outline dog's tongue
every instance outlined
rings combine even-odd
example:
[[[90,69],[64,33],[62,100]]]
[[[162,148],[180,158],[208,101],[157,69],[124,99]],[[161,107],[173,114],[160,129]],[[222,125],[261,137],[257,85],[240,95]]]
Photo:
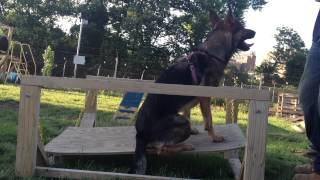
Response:
[[[245,50],[243,51],[247,51],[251,49],[249,48],[254,44],[252,43],[249,44],[244,41],[243,41],[240,46],[242,47],[239,49]]]

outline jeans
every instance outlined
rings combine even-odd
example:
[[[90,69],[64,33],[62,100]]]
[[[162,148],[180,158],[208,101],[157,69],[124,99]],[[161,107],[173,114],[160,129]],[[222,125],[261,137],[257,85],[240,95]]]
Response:
[[[319,111],[320,103],[319,91],[320,79],[320,43],[313,43],[307,58],[303,74],[300,81],[299,88],[299,97],[302,109],[304,113],[307,138],[311,141],[313,149],[320,152],[320,109]],[[319,152],[314,162],[314,168],[316,172],[320,173],[320,157]]]

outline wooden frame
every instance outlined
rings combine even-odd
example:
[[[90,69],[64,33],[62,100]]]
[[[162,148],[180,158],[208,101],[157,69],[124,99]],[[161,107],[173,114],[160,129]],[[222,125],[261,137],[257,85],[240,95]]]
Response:
[[[129,91],[151,93],[158,94],[181,95],[224,98],[233,99],[243,99],[250,100],[247,133],[247,140],[243,165],[243,178],[246,180],[264,179],[265,156],[266,146],[266,134],[269,102],[271,96],[269,92],[264,90],[245,89],[230,87],[210,87],[196,86],[178,85],[158,84],[142,81],[119,80],[110,78],[100,79],[81,79],[35,76],[22,76],[21,81],[21,93],[19,111],[18,130],[16,160],[16,175],[24,177],[36,175],[51,177],[58,177],[83,178],[96,179],[110,177],[117,177],[135,179],[169,179],[165,177],[146,176],[104,172],[73,170],[43,167],[37,163],[37,159],[39,144],[38,126],[39,120],[40,98],[41,88],[60,89],[76,89],[95,90],[87,94],[87,99],[93,99],[97,97],[93,94],[99,90],[106,90]],[[96,103],[86,106],[85,113],[95,112],[96,108]]]

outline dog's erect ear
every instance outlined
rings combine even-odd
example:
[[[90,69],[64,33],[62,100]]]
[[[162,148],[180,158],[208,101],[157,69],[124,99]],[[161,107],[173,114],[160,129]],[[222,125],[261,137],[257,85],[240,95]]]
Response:
[[[215,11],[211,10],[210,9],[209,15],[212,28],[212,29],[216,29],[218,25],[221,21],[220,17],[218,15]]]
[[[234,23],[234,18],[233,13],[230,7],[229,10],[224,20],[225,22],[224,21],[225,25],[226,25],[230,27],[232,27],[232,26]]]

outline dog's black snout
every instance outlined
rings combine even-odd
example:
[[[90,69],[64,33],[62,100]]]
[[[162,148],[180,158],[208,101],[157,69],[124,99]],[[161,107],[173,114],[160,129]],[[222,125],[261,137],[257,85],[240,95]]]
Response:
[[[249,38],[253,38],[255,36],[256,32],[252,30],[249,29],[248,32],[249,30],[248,34]]]

